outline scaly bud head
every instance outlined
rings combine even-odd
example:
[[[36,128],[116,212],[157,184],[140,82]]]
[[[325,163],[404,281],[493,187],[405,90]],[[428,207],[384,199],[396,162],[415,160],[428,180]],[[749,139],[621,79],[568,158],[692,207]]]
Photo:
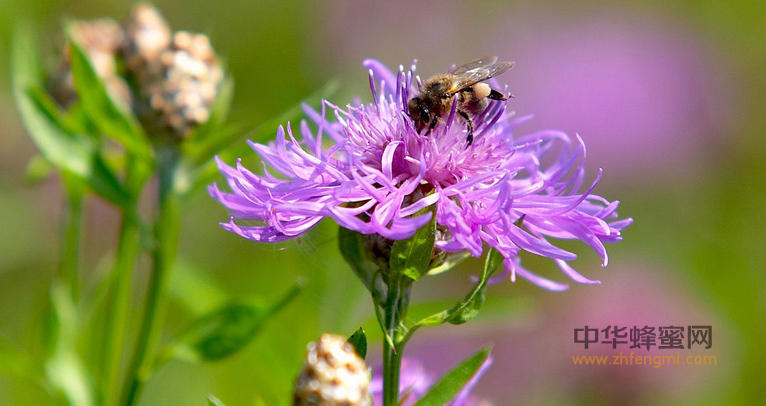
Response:
[[[347,342],[345,338],[336,335],[324,334],[315,342],[309,344],[303,366],[297,380],[294,395],[294,406],[372,406],[372,401],[369,392],[369,374],[364,360],[357,355],[352,345]]]

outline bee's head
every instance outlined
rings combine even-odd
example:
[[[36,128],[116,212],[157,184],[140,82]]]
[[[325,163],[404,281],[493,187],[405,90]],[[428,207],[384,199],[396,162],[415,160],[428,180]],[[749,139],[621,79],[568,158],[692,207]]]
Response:
[[[415,125],[417,131],[420,131],[430,123],[431,119],[431,110],[426,100],[420,96],[416,96],[408,101],[407,107],[409,116]]]

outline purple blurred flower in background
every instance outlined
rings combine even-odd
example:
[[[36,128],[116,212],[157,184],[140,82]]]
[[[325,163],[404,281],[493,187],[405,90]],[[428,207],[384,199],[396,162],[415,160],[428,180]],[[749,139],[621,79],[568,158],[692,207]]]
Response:
[[[612,202],[591,193],[602,173],[583,193],[585,149],[582,139],[557,131],[541,131],[516,137],[514,131],[527,118],[515,118],[505,110],[506,102],[496,101],[474,119],[474,142],[466,148],[466,123],[453,112],[428,135],[419,134],[407,114],[407,102],[417,90],[414,84],[414,64],[408,72],[401,68],[396,76],[376,60],[368,60],[363,64],[369,69],[373,103],[352,105],[344,109],[326,102],[320,113],[306,107],[305,112],[318,128],[315,132],[303,121],[297,139],[290,126],[278,129],[276,142],[269,145],[250,144],[264,162],[264,175],[256,175],[238,162],[235,168],[218,161],[232,193],[223,192],[214,184],[209,189],[211,195],[234,213],[230,221],[222,224],[225,229],[258,242],[278,242],[300,235],[326,217],[332,218],[342,227],[364,234],[377,234],[390,241],[408,238],[431,219],[431,212],[415,215],[425,209],[435,210],[438,232],[436,248],[446,252],[468,251],[475,257],[482,255],[484,243],[503,254],[506,273],[514,281],[517,275],[549,290],[563,290],[568,286],[539,276],[520,266],[518,254],[522,250],[553,259],[560,269],[572,279],[581,283],[598,283],[579,274],[566,263],[577,255],[551,244],[547,238],[579,239],[591,247],[603,260],[602,267],[608,262],[604,243],[620,241],[620,231],[631,223],[631,219],[617,220],[617,201]],[[337,120],[326,119],[327,107]]]
[[[435,379],[425,368],[419,360],[411,358],[403,358],[401,368],[399,389],[401,401],[400,406],[412,406],[429,391],[430,387],[434,384]],[[492,365],[492,358],[490,357],[481,365],[474,375],[454,398],[444,406],[474,406],[485,405],[488,404],[469,395],[471,391],[484,373]],[[383,386],[382,371],[380,367],[374,372],[370,382],[370,392],[373,396],[374,400],[374,405],[383,405],[382,396]]]
[[[638,13],[622,13],[609,9],[581,15],[554,16],[543,12],[511,15],[508,23],[494,26],[486,36],[490,49],[497,49],[523,63],[517,64],[512,89],[518,100],[514,107],[520,112],[534,112],[537,119],[549,120],[554,117],[559,128],[584,134],[592,161],[609,168],[609,181],[669,178],[697,173],[714,151],[719,151],[721,137],[725,132],[737,103],[732,93],[730,65],[708,62],[727,58],[711,49],[706,50],[689,25],[681,21]],[[506,38],[516,39],[509,43]]]

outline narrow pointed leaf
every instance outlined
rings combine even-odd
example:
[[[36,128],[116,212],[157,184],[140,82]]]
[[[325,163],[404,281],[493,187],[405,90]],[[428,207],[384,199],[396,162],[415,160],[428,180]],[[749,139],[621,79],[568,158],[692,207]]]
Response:
[[[360,327],[347,341],[354,347],[356,352],[362,359],[366,358],[368,344],[366,334],[364,328]]]
[[[40,84],[36,48],[30,31],[20,28],[15,32],[12,53],[13,94],[25,128],[45,159],[54,166],[79,178],[99,195],[119,206],[125,205],[129,199],[116,176],[102,159],[91,140],[68,131],[62,114]]]
[[[102,133],[120,143],[129,151],[140,157],[148,159],[151,153],[148,138],[132,114],[123,107],[118,105],[109,94],[103,81],[97,74],[84,50],[70,36],[69,53],[72,73],[78,97],[89,118],[93,121]]]
[[[50,356],[45,363],[45,374],[47,379],[56,390],[60,391],[71,405],[86,406],[94,405],[94,391],[92,378],[88,373],[82,360],[77,353],[76,346],[79,329],[76,305],[62,283],[54,283],[51,289],[51,308],[48,316],[45,338]]]
[[[55,166],[83,176],[87,173],[89,169],[86,164],[89,153],[88,149],[71,134],[62,129],[58,114],[55,110],[55,105],[44,97],[44,92],[39,85],[40,78],[32,71],[38,64],[34,45],[30,42],[30,38],[24,38],[28,33],[17,33],[14,37],[14,44],[12,52],[12,71],[14,94],[22,120],[29,134],[45,158]]]
[[[484,303],[486,291],[487,283],[490,278],[497,268],[502,262],[503,256],[494,249],[491,249],[487,255],[484,268],[481,277],[474,287],[461,302],[448,309],[428,317],[418,322],[417,325],[438,325],[447,322],[454,324],[462,324],[473,318],[477,315]]]
[[[482,366],[489,356],[490,348],[485,348],[471,356],[446,374],[435,384],[430,389],[414,406],[443,406],[452,400],[471,379]]]
[[[234,354],[251,342],[268,320],[295,298],[300,291],[299,287],[295,287],[274,303],[266,306],[240,301],[227,304],[218,308],[203,316],[189,328],[167,352],[169,358],[179,358],[194,362],[219,360]]]

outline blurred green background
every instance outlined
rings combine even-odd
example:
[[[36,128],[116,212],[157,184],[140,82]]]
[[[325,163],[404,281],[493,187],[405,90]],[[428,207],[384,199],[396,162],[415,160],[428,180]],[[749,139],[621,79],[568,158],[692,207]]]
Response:
[[[518,65],[499,79],[516,95],[509,106],[521,115],[537,114],[522,130],[556,128],[581,134],[589,148],[588,167],[592,177],[600,166],[606,173],[595,193],[622,201],[620,214],[636,219],[620,244],[609,246],[610,264],[605,270],[584,245],[565,245],[583,255],[574,265],[585,275],[603,281],[599,286],[574,285],[567,293],[549,293],[522,281],[491,286],[486,310],[467,325],[437,327],[420,331],[406,351],[438,374],[483,345],[494,344],[495,362],[473,393],[498,405],[577,404],[760,404],[766,377],[766,169],[766,3],[761,1],[530,2],[480,1],[232,1],[155,1],[173,28],[207,33],[237,82],[231,121],[254,126],[289,108],[333,78],[341,78],[341,89],[331,100],[343,106],[356,94],[368,101],[367,74],[360,64],[364,58],[375,57],[392,67],[419,59],[418,72],[426,76],[478,56],[494,53]],[[201,190],[183,208],[182,238],[165,338],[181,331],[196,315],[230,296],[274,299],[298,281],[305,291],[270,322],[252,345],[228,360],[200,366],[174,361],[161,370],[146,388],[141,405],[204,404],[207,393],[214,393],[229,405],[251,405],[258,397],[270,405],[286,404],[306,345],[324,331],[347,335],[363,324],[378,348],[379,338],[365,291],[339,258],[333,224],[325,222],[304,238],[281,245],[259,245],[223,231],[216,223],[227,219],[227,213]],[[43,35],[47,62],[54,67],[62,18],[125,17],[132,2],[4,0],[0,12],[0,299],[0,338],[32,354],[39,348],[41,317],[56,266],[63,196],[55,175],[33,186],[25,182],[27,163],[37,152],[21,125],[12,99],[7,62],[13,24],[32,20]],[[603,328],[609,325],[713,325],[713,347],[699,354],[717,356],[717,366],[634,367],[572,367],[571,355],[581,353],[572,342],[572,330],[587,324]],[[109,268],[117,235],[118,212],[96,198],[88,200],[84,265],[86,286],[92,290]],[[480,260],[469,260],[456,271],[416,284],[414,302],[449,302],[470,289],[469,275],[479,270]],[[52,404],[45,391],[0,376],[0,404]],[[563,281],[547,261],[524,257],[526,267]],[[145,287],[148,258],[141,259],[135,281]]]

